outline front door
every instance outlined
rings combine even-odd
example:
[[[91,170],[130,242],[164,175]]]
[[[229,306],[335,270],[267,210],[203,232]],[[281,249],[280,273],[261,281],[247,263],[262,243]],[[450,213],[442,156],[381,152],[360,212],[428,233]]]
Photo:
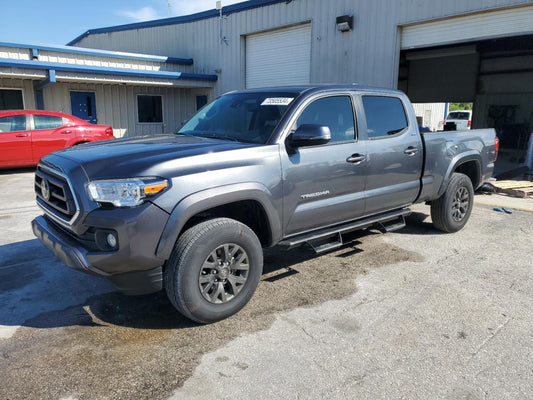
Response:
[[[95,92],[82,92],[70,91],[71,101],[71,105],[72,115],[84,120],[92,124],[97,124],[96,108],[95,97]]]
[[[26,115],[13,115],[11,116],[5,116],[0,118],[0,167],[21,166],[32,165],[31,132],[27,126]]]
[[[307,105],[301,113],[291,130],[293,130],[304,124],[327,126],[331,132],[331,141],[327,144],[309,147],[301,147],[292,152],[282,151],[283,188],[284,192],[284,230],[288,236],[349,220],[357,219],[363,215],[365,207],[364,191],[366,176],[365,172],[366,166],[364,160],[356,160],[365,155],[365,144],[356,140],[353,108],[351,95],[347,94],[318,98]]]

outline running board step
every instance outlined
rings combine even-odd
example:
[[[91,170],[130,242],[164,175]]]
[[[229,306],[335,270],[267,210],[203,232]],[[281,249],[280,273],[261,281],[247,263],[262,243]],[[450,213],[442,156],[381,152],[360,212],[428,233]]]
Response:
[[[386,232],[391,232],[399,230],[405,227],[406,225],[404,216],[400,216],[396,221],[390,221],[390,223],[382,223],[383,230]]]
[[[280,242],[279,245],[289,248],[295,247],[305,243],[309,243],[311,244],[320,240],[324,240],[333,236],[343,234],[377,225],[385,226],[385,223],[392,221],[391,228],[395,228],[400,229],[400,223],[399,219],[411,214],[411,210],[406,208],[372,216],[359,220],[340,225],[335,226],[308,233],[295,236],[288,238]],[[330,243],[335,243],[338,247],[342,246],[342,240],[332,241],[330,239]],[[402,224],[405,224],[404,219]]]
[[[316,254],[320,254],[326,252],[339,248],[343,245],[342,237],[340,233],[336,233],[338,234],[332,236],[317,240],[307,242],[314,250]]]

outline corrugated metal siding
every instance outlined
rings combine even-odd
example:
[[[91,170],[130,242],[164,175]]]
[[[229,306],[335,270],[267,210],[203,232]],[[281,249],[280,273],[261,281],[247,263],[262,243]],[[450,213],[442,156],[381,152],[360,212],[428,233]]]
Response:
[[[87,66],[94,66],[108,68],[115,68],[130,69],[146,71],[192,72],[193,66],[145,60],[94,56],[95,55],[73,54],[44,50],[39,51],[38,60],[42,62],[60,63]],[[0,47],[0,58],[20,60],[32,60],[32,55],[30,50],[25,48],[5,47]]]
[[[58,83],[44,88],[45,108],[71,114],[70,91],[91,91],[96,93],[96,108],[98,123],[112,126],[117,137],[128,136],[135,136],[165,132],[172,132],[181,125],[182,121],[190,117],[195,112],[195,99],[190,89],[182,89],[151,87],[72,83]],[[163,95],[163,123],[148,124],[138,123],[136,98],[138,94]]]
[[[533,33],[533,6],[482,13],[404,27],[402,32],[401,49],[407,49],[468,41],[475,39],[483,39],[500,37],[512,35],[529,34]]]
[[[445,17],[518,5],[531,4],[529,0],[440,0],[432,1],[410,0],[395,1],[387,0],[294,0],[289,3],[285,2],[232,14],[222,21],[223,33],[229,40],[229,45],[221,44],[219,36],[219,18],[213,18],[184,24],[91,35],[81,40],[78,46],[180,57],[194,58],[194,73],[212,73],[217,69],[220,79],[216,86],[216,94],[245,87],[245,35],[310,21],[312,28],[311,51],[311,83],[357,83],[389,87],[396,87],[397,79],[395,72],[398,64],[397,56],[399,45],[398,26]],[[342,15],[354,15],[354,31],[345,33],[337,32],[335,18]]]
[[[445,118],[446,103],[413,103],[413,107],[415,111],[416,116],[422,118],[422,125],[428,127],[433,131],[442,130],[442,122]]]
[[[212,86],[212,83],[203,81],[185,80],[186,79],[177,81],[170,79],[161,79],[146,77],[136,77],[116,75],[94,74],[58,71],[56,74],[57,81],[70,81],[94,83],[115,84],[142,85],[170,87],[176,86],[189,88],[190,87],[208,87]],[[23,71],[32,71],[27,69]]]
[[[252,88],[285,85],[304,85],[309,83],[310,79],[311,51],[311,26],[307,24],[300,26],[292,27],[285,29],[252,35],[246,37],[246,88]]]
[[[41,70],[32,70],[20,68],[8,67],[0,67],[0,76],[7,78],[17,78],[32,79],[43,80],[47,78],[47,71]]]
[[[33,88],[32,81],[19,79],[12,79],[0,78],[0,88],[5,89],[22,89],[23,93],[23,101],[25,109],[35,109],[35,97]]]
[[[0,58],[13,59],[22,60],[26,60],[30,59],[30,50],[26,49],[7,47],[0,47]]]

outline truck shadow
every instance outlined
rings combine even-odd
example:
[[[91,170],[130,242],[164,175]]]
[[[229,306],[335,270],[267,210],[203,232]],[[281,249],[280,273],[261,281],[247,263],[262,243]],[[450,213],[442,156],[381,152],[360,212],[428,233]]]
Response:
[[[36,169],[36,167],[23,167],[21,168],[10,168],[0,169],[0,175],[11,175],[25,173],[34,173]]]
[[[434,228],[428,214],[423,213],[419,212],[413,212],[405,218],[406,223],[406,227],[400,230],[393,232],[398,234],[431,235],[441,235],[445,233],[438,230]]]
[[[167,298],[165,291],[149,295],[139,296],[127,296],[118,292],[105,280],[86,275],[69,269],[56,259],[35,239],[27,241],[0,246],[2,265],[0,269],[0,325],[9,326],[23,326],[41,329],[75,326],[105,326],[112,325],[131,328],[161,330],[189,328],[198,325],[179,314]],[[367,229],[342,236],[345,242],[342,247],[323,255],[317,255],[309,246],[303,246],[287,251],[279,248],[265,249],[263,276],[261,280],[268,285],[304,272],[301,278],[295,278],[304,282],[309,271],[302,271],[306,264],[314,259],[325,263],[329,257],[333,257],[343,263],[357,262],[358,253],[364,253],[361,244],[370,236],[381,235],[380,231]],[[413,213],[407,219],[407,226],[396,233],[404,233],[422,235],[434,235],[441,234],[427,221],[428,215],[421,213]],[[356,257],[353,261],[349,260],[352,255]]]
[[[157,330],[182,329],[194,327],[200,325],[182,316],[173,306],[163,290],[158,293],[140,296],[128,296],[116,291],[91,296],[83,303],[59,309],[62,305],[57,303],[58,309],[42,313],[23,322],[23,326],[41,329],[75,326],[96,327],[116,326],[126,328]],[[269,280],[269,282],[284,278],[285,271],[290,270],[296,274],[299,272],[290,267],[316,257],[312,250],[306,246],[286,251],[279,249],[266,249],[265,254],[263,280],[268,280],[264,276],[273,275],[280,278]],[[76,272],[81,277],[77,279],[93,280],[97,282],[108,283],[99,279]],[[60,268],[67,268],[59,263]],[[0,314],[0,325],[3,323]],[[64,295],[69,296],[68,290]]]
[[[24,326],[43,329],[72,326],[102,327],[113,325],[128,328],[159,330],[188,328],[199,325],[182,316],[172,305],[166,296],[166,292],[162,291],[157,293],[143,296],[126,296],[119,292],[115,292],[92,296],[81,304],[58,310],[43,313],[24,322]]]

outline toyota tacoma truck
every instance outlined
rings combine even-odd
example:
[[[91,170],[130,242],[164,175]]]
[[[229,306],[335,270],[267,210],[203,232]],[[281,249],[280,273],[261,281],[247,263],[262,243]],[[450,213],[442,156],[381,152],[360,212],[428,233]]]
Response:
[[[33,232],[59,259],[72,268],[109,279],[125,294],[144,294],[165,290],[171,302],[185,317],[203,324],[223,319],[237,312],[249,301],[261,277],[263,265],[263,248],[276,246],[288,248],[308,243],[319,253],[342,246],[344,233],[365,228],[378,228],[385,232],[403,228],[410,204],[429,203],[434,227],[445,232],[456,232],[465,225],[472,211],[474,190],[490,177],[497,154],[494,129],[420,134],[414,111],[406,95],[399,91],[353,85],[340,86],[284,87],[232,92],[220,97],[202,109],[174,134],[139,137],[85,145],[52,153],[42,159],[35,173],[36,201],[45,214],[32,221]]]

